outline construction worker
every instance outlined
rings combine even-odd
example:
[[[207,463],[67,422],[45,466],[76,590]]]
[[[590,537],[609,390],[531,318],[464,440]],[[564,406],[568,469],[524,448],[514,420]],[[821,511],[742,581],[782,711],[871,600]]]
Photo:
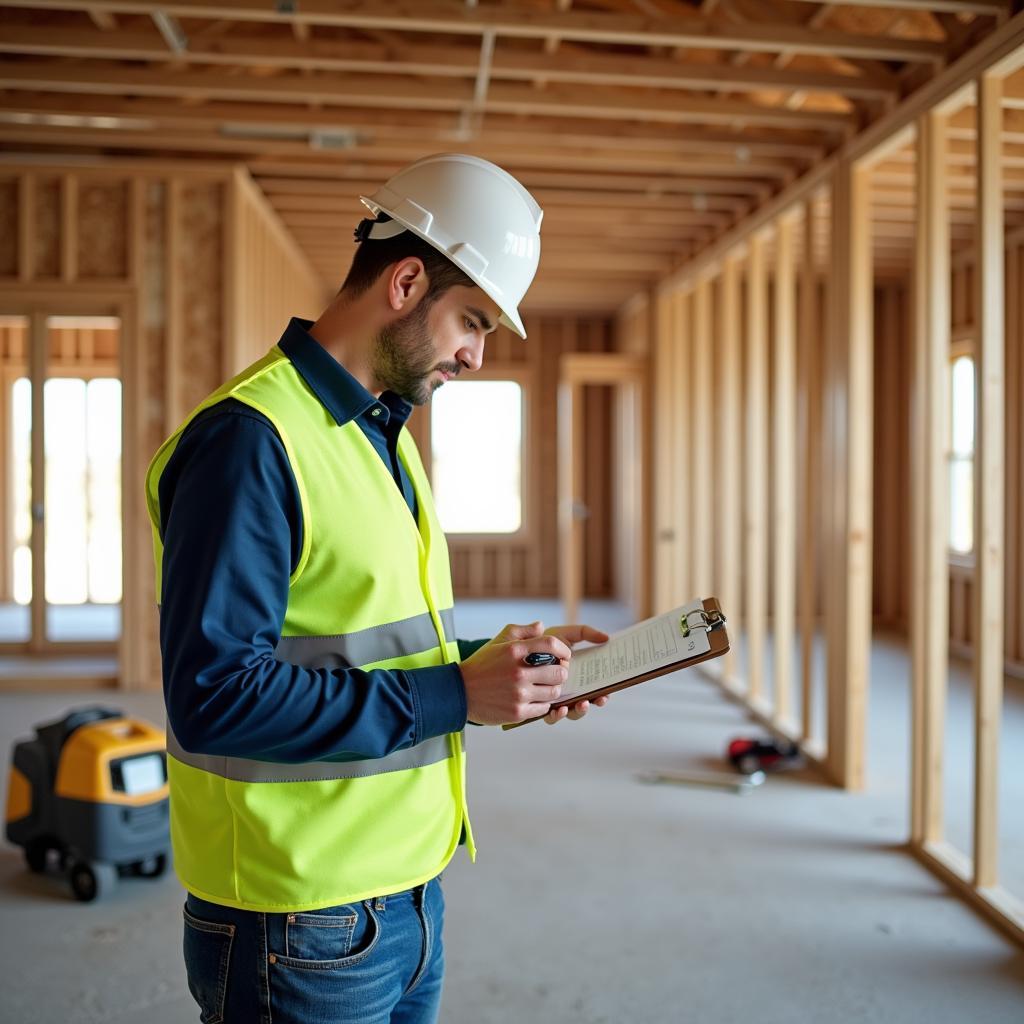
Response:
[[[356,229],[357,252],[342,289],[314,323],[293,318],[270,353],[205,399],[158,451],[147,475],[147,497],[154,535],[168,737],[172,837],[176,870],[185,888],[184,953],[190,988],[204,1020],[239,1024],[373,1024],[436,1021],[443,975],[441,872],[461,843],[475,855],[464,792],[463,727],[582,716],[588,705],[553,710],[575,642],[606,640],[605,634],[586,626],[507,625],[492,641],[455,640],[448,554],[422,464],[404,421],[447,379],[481,367],[486,337],[500,322],[526,338],[518,307],[537,270],[542,209],[516,179],[482,158],[444,154],[405,167],[365,203],[372,215]],[[560,659],[547,667],[526,667],[525,656],[545,652]]]

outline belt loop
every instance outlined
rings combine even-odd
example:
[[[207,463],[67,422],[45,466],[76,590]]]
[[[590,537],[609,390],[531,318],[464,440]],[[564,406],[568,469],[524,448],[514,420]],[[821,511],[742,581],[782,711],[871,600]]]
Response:
[[[386,896],[379,896],[375,898],[374,905],[374,910],[382,912],[386,910]]]

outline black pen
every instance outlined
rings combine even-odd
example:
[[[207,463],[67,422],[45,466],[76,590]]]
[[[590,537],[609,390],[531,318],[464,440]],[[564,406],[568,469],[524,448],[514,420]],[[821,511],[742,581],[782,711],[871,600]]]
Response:
[[[545,652],[532,652],[524,657],[524,661],[528,666],[535,667],[549,665],[559,661],[555,655]]]

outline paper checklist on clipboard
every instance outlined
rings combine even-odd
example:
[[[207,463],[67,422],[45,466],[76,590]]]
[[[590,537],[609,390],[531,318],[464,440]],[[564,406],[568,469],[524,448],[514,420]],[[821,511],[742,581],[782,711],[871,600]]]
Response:
[[[569,674],[558,701],[550,706],[556,708],[586,699],[590,700],[722,655],[729,649],[725,618],[716,598],[695,600],[676,609],[637,623],[614,634],[604,644],[578,648],[569,662]],[[503,727],[514,728],[526,722]]]

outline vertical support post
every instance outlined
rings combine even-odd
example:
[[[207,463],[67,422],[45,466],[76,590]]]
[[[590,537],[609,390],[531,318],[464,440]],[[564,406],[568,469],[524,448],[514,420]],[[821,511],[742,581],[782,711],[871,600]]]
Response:
[[[672,384],[675,399],[670,442],[672,450],[678,453],[687,451],[692,436],[691,415],[693,406],[692,355],[692,325],[693,303],[691,294],[679,290],[672,295],[674,333],[673,337]],[[692,513],[693,489],[686,474],[678,471],[672,473],[673,507],[677,533],[680,538],[672,574],[673,590],[670,607],[690,600],[695,594],[693,574],[694,546],[692,527]]]
[[[814,646],[815,642],[818,514],[816,498],[819,493],[821,385],[819,371],[819,320],[818,285],[815,261],[816,241],[815,203],[812,196],[805,201],[803,211],[803,259],[801,267],[799,302],[800,333],[802,357],[800,361],[800,397],[803,476],[801,546],[798,611],[801,646],[801,736],[806,741],[812,740],[814,731]]]
[[[718,471],[722,477],[722,515],[718,531],[720,542],[718,593],[733,634],[738,637],[741,626],[741,583],[740,558],[742,549],[741,486],[742,377],[740,323],[740,269],[735,255],[726,257],[722,275],[721,303],[722,307],[720,354],[718,361],[723,387],[719,436],[721,443]],[[724,657],[723,670],[727,678],[737,674],[737,654],[734,644]]]
[[[560,584],[565,622],[577,622],[581,600],[582,560],[582,534],[577,517],[577,505],[582,493],[582,465],[574,450],[576,439],[582,436],[582,397],[580,388],[573,380],[566,378],[563,368],[563,376],[558,389],[558,423],[560,554]]]
[[[180,180],[172,179],[168,182],[166,212],[166,261],[167,274],[166,293],[167,298],[164,378],[164,394],[165,434],[171,434],[185,415],[181,394],[182,358],[182,301],[180,280],[182,252],[181,235],[181,204],[182,184]]]
[[[61,272],[62,280],[67,283],[74,282],[78,275],[78,234],[79,184],[78,177],[72,173],[63,175],[61,195],[62,214],[61,219]]]
[[[915,257],[915,337],[912,397],[913,436],[919,440],[912,448],[912,557],[911,620],[912,644],[912,842],[920,846],[941,840],[943,833],[943,749],[948,667],[948,504],[946,450],[949,435],[948,378],[950,315],[949,283],[950,277],[949,215],[946,176],[948,117],[933,110],[921,116],[917,128],[917,239]]]
[[[764,659],[767,569],[767,482],[766,478],[768,423],[767,396],[768,379],[766,263],[764,234],[755,234],[749,241],[747,268],[746,403],[746,456],[745,475],[747,491],[744,503],[746,545],[745,549],[746,591],[745,610],[747,646],[748,699],[755,705],[762,701],[764,686]]]
[[[712,350],[711,327],[712,305],[712,280],[704,276],[696,283],[693,356],[690,366],[692,376],[693,422],[689,445],[684,449],[692,463],[690,485],[694,495],[693,548],[693,597],[712,597],[712,575],[711,552],[713,491],[712,487],[711,432],[713,428],[712,399]]]
[[[142,314],[147,298],[144,286],[145,270],[145,244],[146,180],[136,177],[129,185],[130,205],[128,223],[128,276],[133,285],[134,300],[129,303],[129,314],[122,318],[119,340],[119,356],[122,381],[122,416],[123,428],[121,480],[122,546],[122,628],[119,643],[119,688],[127,690],[148,689],[149,648],[157,636],[150,527],[143,497],[147,440],[146,387],[149,352],[145,336],[145,318]]]
[[[1003,693],[1004,651],[1004,499],[1005,495],[1004,434],[1004,224],[1002,182],[1002,79],[992,74],[983,74],[977,82],[977,258],[974,288],[977,337],[976,362],[975,506],[974,525],[975,581],[974,592],[974,680],[976,707],[974,825],[974,884],[979,887],[995,886],[998,879],[998,834],[997,829],[999,740]]]
[[[36,179],[33,173],[24,173],[19,179],[18,257],[18,275],[21,282],[34,281],[36,268]]]
[[[46,519],[45,409],[44,390],[48,359],[48,344],[47,315],[37,311],[30,314],[28,359],[31,397],[31,521],[32,585],[30,650],[37,652],[44,650],[46,645]]]
[[[833,193],[832,228],[833,267],[836,284],[831,309],[833,426],[836,497],[829,549],[829,574],[833,581],[828,654],[828,765],[836,781],[849,790],[863,788],[867,693],[871,635],[872,424],[873,416],[873,333],[872,271],[869,226],[868,171],[845,159],[837,168]]]
[[[779,721],[791,728],[792,704],[792,654],[795,616],[796,552],[796,337],[793,223],[791,215],[783,215],[776,223],[774,330],[773,463],[772,486],[774,538],[773,542],[774,572],[772,605],[774,633],[774,712]]]
[[[674,438],[670,426],[674,421],[677,397],[673,392],[676,386],[672,349],[674,296],[670,293],[656,295],[652,310],[654,317],[654,342],[651,363],[653,400],[652,437],[655,470],[653,482],[655,523],[655,543],[653,565],[654,612],[660,613],[672,607],[673,573],[676,554],[682,541],[674,515],[672,498],[675,485],[672,464]]]

